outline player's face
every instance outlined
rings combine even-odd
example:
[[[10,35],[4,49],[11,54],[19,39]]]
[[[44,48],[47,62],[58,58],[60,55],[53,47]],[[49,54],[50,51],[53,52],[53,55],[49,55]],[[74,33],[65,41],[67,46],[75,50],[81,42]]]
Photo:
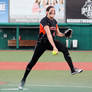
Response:
[[[48,15],[52,20],[54,18],[55,14],[55,9],[53,8],[51,8],[48,13]]]

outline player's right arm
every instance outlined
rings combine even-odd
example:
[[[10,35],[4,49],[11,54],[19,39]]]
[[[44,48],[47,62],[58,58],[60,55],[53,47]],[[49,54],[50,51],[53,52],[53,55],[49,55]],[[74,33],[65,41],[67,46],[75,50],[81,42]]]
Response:
[[[45,27],[44,25],[45,32],[46,30],[47,37],[49,41],[53,48],[53,51],[56,51],[58,54],[58,49],[57,49],[53,40],[53,37],[52,36],[48,25],[46,25]]]

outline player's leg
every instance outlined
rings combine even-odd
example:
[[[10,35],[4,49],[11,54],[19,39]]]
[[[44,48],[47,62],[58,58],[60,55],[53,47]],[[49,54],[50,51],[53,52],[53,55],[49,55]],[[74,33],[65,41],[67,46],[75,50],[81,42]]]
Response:
[[[71,70],[71,73],[74,74],[82,72],[84,70],[79,69],[75,69],[73,63],[72,64],[72,59],[71,59],[68,49],[64,46],[66,45],[64,45],[58,41],[55,41],[56,46],[60,52],[61,51],[63,53],[64,57],[68,64]]]
[[[23,89],[23,87],[25,83],[27,77],[29,73],[33,67],[37,62],[39,58],[44,52],[46,49],[45,45],[41,43],[38,42],[37,47],[36,45],[35,50],[32,58],[28,64],[25,71],[24,75],[19,86],[19,89]]]
[[[67,62],[71,70],[71,72],[74,72],[75,70],[70,56],[68,51],[66,47],[58,41],[56,41],[54,40],[56,46],[59,51],[63,52],[65,59]],[[48,49],[49,50],[53,50],[53,49],[50,43],[49,42]]]

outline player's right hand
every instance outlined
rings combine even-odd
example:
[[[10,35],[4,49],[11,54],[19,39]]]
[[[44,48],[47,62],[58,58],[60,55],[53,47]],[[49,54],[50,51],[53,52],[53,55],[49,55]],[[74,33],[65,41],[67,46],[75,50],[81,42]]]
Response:
[[[53,49],[53,51],[55,51],[58,55],[58,50],[55,46]]]

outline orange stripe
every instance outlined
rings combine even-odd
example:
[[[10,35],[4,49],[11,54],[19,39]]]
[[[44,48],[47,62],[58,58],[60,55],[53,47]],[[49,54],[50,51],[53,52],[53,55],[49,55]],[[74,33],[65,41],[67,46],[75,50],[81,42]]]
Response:
[[[66,62],[37,62],[37,63],[33,68],[33,70],[70,70],[69,67]],[[0,62],[0,70],[25,70],[28,63],[29,62]],[[83,70],[92,71],[92,62],[74,62],[74,65],[75,67],[83,69]]]
[[[42,25],[41,23],[40,25],[40,33],[46,34],[44,33],[46,33],[43,26]]]
[[[56,23],[56,28],[57,30],[58,26]]]

